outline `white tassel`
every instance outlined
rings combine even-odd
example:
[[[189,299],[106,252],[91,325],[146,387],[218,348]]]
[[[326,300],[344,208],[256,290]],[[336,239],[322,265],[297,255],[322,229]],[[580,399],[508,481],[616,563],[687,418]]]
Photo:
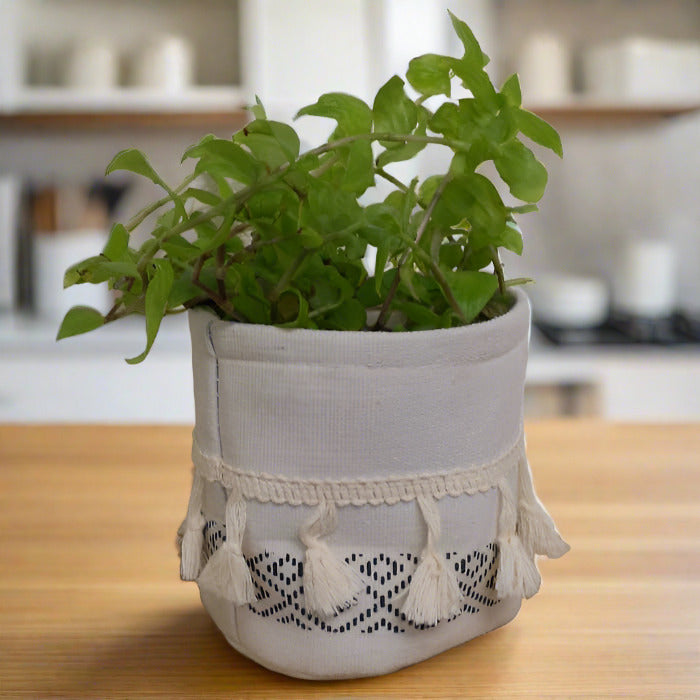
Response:
[[[303,585],[307,609],[326,616],[331,616],[357,602],[357,596],[364,585],[360,576],[345,562],[336,556],[321,538],[333,532],[337,525],[337,514],[335,504],[331,501],[323,500],[312,518],[303,524],[299,532],[300,539],[307,548],[303,572]]]
[[[183,581],[194,581],[199,574],[201,565],[204,540],[204,530],[205,520],[201,512],[203,499],[204,481],[203,477],[195,470],[193,474],[193,480],[186,517],[178,529],[176,544],[180,558],[180,576]]]
[[[533,484],[531,471],[526,456],[523,455],[519,463],[519,496],[517,529],[524,547],[533,554],[545,555],[550,558],[556,558],[560,557],[569,551],[570,547],[562,538],[557,530],[552,518],[536,495]]]
[[[525,548],[516,531],[518,514],[516,508],[515,497],[506,477],[499,480],[498,487],[501,498],[501,505],[498,524],[497,542],[499,549],[496,588],[499,599],[518,594],[521,598],[529,598],[536,594],[540,587],[541,579],[533,554]]]
[[[253,581],[242,551],[242,543],[246,519],[246,507],[244,499],[234,488],[228,498],[225,511],[226,539],[208,561],[198,580],[201,587],[209,590],[237,605],[242,605],[256,601]]]
[[[421,555],[421,561],[413,574],[407,596],[401,610],[408,620],[417,625],[433,626],[444,620],[456,616],[460,611],[461,593],[453,570],[436,550],[436,545],[440,537],[440,515],[435,501],[429,496],[418,495],[417,500],[427,527],[427,543]]]

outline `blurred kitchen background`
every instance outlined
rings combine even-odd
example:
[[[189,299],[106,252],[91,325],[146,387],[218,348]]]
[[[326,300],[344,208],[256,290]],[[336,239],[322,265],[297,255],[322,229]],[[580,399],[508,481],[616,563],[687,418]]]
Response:
[[[75,302],[103,307],[110,303],[105,290],[87,285],[62,292],[62,273],[72,261],[99,253],[112,220],[127,218],[157,194],[150,185],[117,175],[103,178],[104,167],[119,149],[137,145],[173,184],[181,180],[180,154],[207,132],[227,137],[248,119],[243,107],[258,93],[272,117],[286,119],[324,91],[341,89],[369,99],[393,72],[403,75],[409,58],[420,53],[457,51],[445,9],[449,7],[471,25],[492,61],[488,69],[499,84],[513,71],[519,71],[527,106],[557,126],[564,140],[565,160],[537,151],[550,170],[550,184],[539,213],[520,217],[525,236],[524,259],[507,258],[508,274],[533,276],[539,281],[530,288],[535,314],[526,396],[527,417],[594,416],[617,420],[667,421],[700,420],[700,2],[694,0],[132,0],[0,0],[0,421],[192,422],[193,416],[189,352],[185,316],[169,317],[147,362],[131,368],[122,359],[139,353],[145,341],[140,318],[57,344],[53,341],[62,313]],[[301,120],[298,129],[309,143],[328,133]],[[423,175],[432,172],[434,155],[422,158]]]

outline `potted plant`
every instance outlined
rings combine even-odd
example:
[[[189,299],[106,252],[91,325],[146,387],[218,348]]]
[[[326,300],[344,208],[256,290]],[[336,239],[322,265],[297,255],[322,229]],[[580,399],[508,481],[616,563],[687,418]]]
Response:
[[[259,101],[252,109],[254,120],[228,140],[206,136],[183,156],[195,161],[193,173],[178,188],[167,185],[137,149],[119,152],[106,171],[131,170],[162,186],[165,195],[124,224],[116,224],[102,253],[68,269],[65,285],[107,282],[118,296],[107,316],[86,307],[73,308],[64,319],[58,338],[82,333],[135,313],[145,315],[146,348],[129,362],[140,362],[149,353],[164,315],[188,310],[192,339],[196,421],[193,437],[194,478],[187,515],[178,533],[182,579],[198,581],[203,603],[233,646],[269,668],[306,679],[378,675],[418,661],[508,622],[540,585],[535,555],[559,556],[568,550],[534,492],[524,446],[522,400],[530,321],[528,298],[505,276],[499,250],[522,251],[522,239],[515,215],[534,210],[548,180],[545,168],[520,139],[521,134],[561,155],[561,141],[553,128],[522,107],[517,75],[496,90],[484,69],[488,60],[467,25],[450,15],[465,51],[461,58],[430,54],[412,59],[405,77],[417,96],[409,97],[403,80],[395,75],[380,88],[371,106],[347,94],[329,93],[298,113],[334,119],[336,126],[328,141],[303,153],[293,127],[268,119]],[[446,172],[402,183],[391,171],[391,163],[410,160],[427,147],[446,149],[453,154]],[[490,160],[517,203],[506,204],[480,166]],[[130,246],[131,232],[157,214],[150,236],[139,248]],[[390,184],[392,191],[379,202],[369,196],[378,179]],[[454,82],[460,82],[471,94],[450,100]],[[364,258],[370,245],[377,251],[373,273]]]

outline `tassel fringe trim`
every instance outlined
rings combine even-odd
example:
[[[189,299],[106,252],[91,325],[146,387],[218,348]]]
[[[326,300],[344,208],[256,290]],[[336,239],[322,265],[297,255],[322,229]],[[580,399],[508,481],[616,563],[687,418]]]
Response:
[[[321,538],[330,534],[337,528],[337,515],[335,503],[324,501],[318,508],[314,516],[301,527],[299,537],[307,549],[303,571],[303,585],[307,608],[324,616],[331,616],[356,603],[358,594],[364,585],[362,578],[345,562],[336,555]]]
[[[429,497],[419,496],[417,501],[427,529],[427,543],[421,555],[421,561],[413,574],[406,599],[401,610],[408,620],[417,625],[434,626],[443,620],[456,616],[460,610],[461,594],[454,573],[436,547],[440,537],[440,518],[436,502]]]
[[[195,470],[193,474],[193,482],[188,507],[187,515],[178,530],[176,544],[181,560],[180,575],[182,580],[193,581],[197,579],[202,565],[205,520],[202,514],[202,505],[204,485],[204,478]]]
[[[205,456],[194,445],[195,469],[187,516],[178,530],[177,546],[181,557],[181,578],[196,581],[203,587],[238,605],[255,602],[255,588],[242,549],[246,520],[246,500],[316,506],[316,513],[300,527],[299,536],[306,549],[303,583],[307,609],[324,616],[332,616],[356,603],[365,583],[360,575],[331,549],[325,539],[337,528],[337,506],[387,504],[416,500],[426,526],[426,542],[401,609],[406,618],[418,626],[432,626],[459,615],[462,597],[454,572],[442,555],[439,545],[441,526],[437,501],[447,495],[456,496],[498,489],[500,501],[496,540],[498,547],[496,589],[499,599],[514,596],[530,598],[539,590],[541,579],[536,563],[536,554],[556,558],[570,550],[535,493],[522,436],[513,448],[494,462],[461,470],[417,476],[355,481],[324,481],[302,480],[235,470]],[[226,539],[202,569],[204,518],[201,513],[205,479],[222,483],[229,491],[226,507]]]
[[[198,579],[200,586],[238,605],[255,602],[256,598],[253,581],[242,551],[242,544],[246,521],[246,503],[239,493],[232,491],[229,495],[226,506],[226,539],[208,561]]]

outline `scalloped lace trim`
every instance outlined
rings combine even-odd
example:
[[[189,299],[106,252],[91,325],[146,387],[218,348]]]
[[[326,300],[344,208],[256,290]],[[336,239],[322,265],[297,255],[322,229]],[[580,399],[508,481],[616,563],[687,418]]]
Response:
[[[333,502],[336,506],[356,505],[391,505],[411,501],[421,496],[439,499],[449,495],[453,497],[487,491],[497,486],[499,482],[516,467],[525,454],[524,438],[521,434],[514,446],[503,455],[488,463],[445,472],[435,472],[409,476],[395,476],[347,480],[315,479],[296,479],[278,475],[242,470],[226,464],[220,458],[207,455],[193,441],[192,458],[197,472],[208,481],[217,481],[228,489],[233,489],[247,499],[282,504],[316,506],[325,502]]]

